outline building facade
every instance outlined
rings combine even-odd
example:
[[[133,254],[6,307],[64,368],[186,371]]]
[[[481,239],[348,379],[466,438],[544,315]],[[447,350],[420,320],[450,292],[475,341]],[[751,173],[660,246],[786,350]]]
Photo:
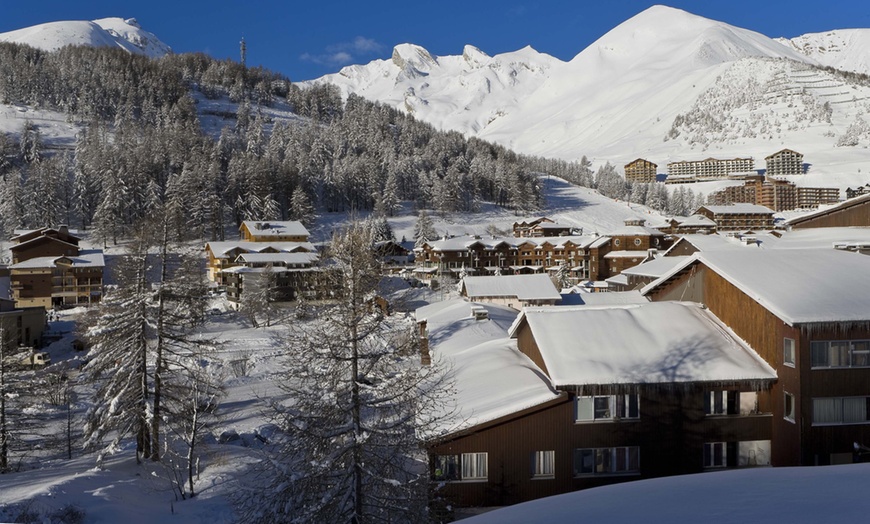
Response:
[[[798,175],[804,173],[803,158],[803,154],[789,149],[783,149],[765,158],[766,166],[765,176],[791,175]]]
[[[654,163],[644,159],[639,158],[625,165],[624,168],[625,177],[626,181],[633,183],[651,183],[656,181],[657,169],[657,165]]]

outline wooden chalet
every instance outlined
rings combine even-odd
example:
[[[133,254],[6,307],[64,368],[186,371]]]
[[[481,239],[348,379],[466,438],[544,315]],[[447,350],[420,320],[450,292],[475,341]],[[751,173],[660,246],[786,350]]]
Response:
[[[835,206],[790,219],[786,223],[787,228],[794,229],[837,227],[870,227],[870,193],[843,202]]]
[[[561,302],[561,295],[548,275],[542,274],[531,274],[529,275],[469,276],[463,278],[460,285],[460,294],[473,302],[487,302],[504,305],[517,310],[529,306],[554,305]]]
[[[220,286],[226,285],[223,276],[223,271],[230,268],[245,265],[239,261],[239,255],[251,253],[273,254],[286,253],[316,253],[316,248],[309,242],[262,242],[240,241],[221,241],[207,243],[205,247],[207,259],[206,263],[207,275],[210,281]]]
[[[20,232],[10,240],[16,243],[10,247],[13,262],[9,267],[10,284],[16,304],[20,307],[42,307],[46,309],[97,303],[101,300],[105,262],[102,250],[80,250],[79,245],[80,238],[70,232],[65,225],[58,228],[44,228]]]
[[[326,288],[318,277],[321,272],[315,265],[319,259],[319,254],[308,252],[260,252],[239,254],[233,266],[222,270],[220,279],[226,287],[228,301],[240,303],[244,294],[264,291],[264,286],[269,286],[268,295],[270,301],[290,301],[302,296],[309,298],[317,298],[318,292]]]
[[[433,341],[432,358],[446,357],[457,372],[458,419],[445,422],[446,431],[429,438],[432,478],[445,482],[441,493],[460,506],[505,505],[591,487],[639,479],[736,467],[764,466],[770,461],[770,408],[757,402],[758,391],[769,388],[776,376],[744,343],[729,335],[711,313],[693,304],[635,304],[623,306],[527,308],[508,328],[510,339],[497,338],[496,332],[508,318],[499,306],[485,305],[489,317],[480,321],[462,309],[448,319],[446,313],[463,306],[442,303],[418,309],[417,318]],[[683,330],[666,329],[678,321]]]
[[[772,250],[738,249],[696,253],[668,274],[644,288],[643,293],[653,301],[690,300],[703,304],[761,356],[776,372],[778,378],[772,389],[760,393],[758,402],[772,410],[771,463],[777,467],[852,462],[853,444],[870,445],[870,278],[870,258],[833,249],[788,249]]]
[[[703,205],[694,213],[705,217],[717,223],[717,231],[724,231],[769,230],[774,229],[774,211],[764,206],[749,204],[720,205]]]

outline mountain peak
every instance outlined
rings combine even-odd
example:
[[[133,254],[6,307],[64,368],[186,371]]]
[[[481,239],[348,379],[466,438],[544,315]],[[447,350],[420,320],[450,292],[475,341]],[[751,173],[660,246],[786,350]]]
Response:
[[[394,47],[391,59],[396,66],[403,70],[414,69],[418,71],[425,72],[438,64],[437,59],[430,54],[427,50],[420,46],[408,43],[404,43]]]
[[[133,18],[126,19],[115,17],[89,21],[62,21],[46,23],[0,34],[0,42],[10,42],[24,44],[48,51],[53,51],[68,45],[81,45],[97,47],[120,47],[132,53],[141,54],[151,57],[159,57],[170,53],[171,49],[153,34],[142,29],[138,22]]]
[[[462,57],[471,67],[482,67],[491,57],[473,45],[465,45],[463,49]]]

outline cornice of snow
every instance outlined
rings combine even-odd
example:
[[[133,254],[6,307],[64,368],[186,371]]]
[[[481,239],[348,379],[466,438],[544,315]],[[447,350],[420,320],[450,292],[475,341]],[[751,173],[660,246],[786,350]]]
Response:
[[[115,17],[88,21],[60,21],[41,24],[0,34],[0,42],[20,43],[48,51],[53,51],[68,45],[81,45],[99,47],[121,47],[129,52],[148,56],[153,58],[162,56],[171,52],[170,47],[161,41],[153,34],[142,29],[134,18],[124,19]]]

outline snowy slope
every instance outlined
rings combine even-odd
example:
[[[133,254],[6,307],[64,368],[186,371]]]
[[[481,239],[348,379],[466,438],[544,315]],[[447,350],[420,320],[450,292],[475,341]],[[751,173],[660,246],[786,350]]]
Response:
[[[482,89],[486,84],[467,83],[469,72],[445,65],[462,63],[463,57],[433,57],[421,48],[408,45],[397,47],[393,60],[353,66],[318,80],[337,83],[345,94],[352,92],[413,113],[416,117],[439,126],[500,143],[519,152],[571,160],[587,155],[597,166],[609,161],[618,166],[640,157],[656,162],[663,174],[669,161],[752,156],[758,169],[763,169],[765,157],[785,147],[801,151],[810,167],[809,174],[792,180],[799,185],[845,188],[870,182],[870,106],[870,83],[819,69],[824,63],[859,71],[870,58],[866,51],[869,30],[838,31],[789,41],[777,41],[760,34],[663,6],[654,6],[614,28],[567,63],[553,59],[535,68],[537,74],[516,75],[514,84],[499,84],[497,89]],[[526,48],[526,62],[539,60]],[[454,92],[463,80],[467,89]]]
[[[105,18],[93,21],[67,21],[51,22],[0,34],[0,42],[11,42],[25,44],[48,51],[56,50],[68,45],[82,45],[98,47],[120,47],[130,52],[153,57],[159,57],[171,52],[170,48],[153,34],[142,29],[135,19]]]
[[[470,45],[466,45],[461,56],[435,56],[420,46],[403,44],[395,47],[390,60],[376,60],[364,66],[357,65],[345,67],[338,73],[325,76],[314,82],[328,82],[339,86],[344,96],[352,92],[367,98],[380,101],[403,110],[442,129],[459,129],[473,133],[480,131],[491,121],[512,110],[539,87],[553,68],[563,64],[560,60],[527,47],[520,50],[491,57],[482,51]]]
[[[870,75],[870,29],[844,29],[830,31],[822,33],[810,33],[790,39],[780,38],[776,40],[823,65],[846,71],[850,71]]]

